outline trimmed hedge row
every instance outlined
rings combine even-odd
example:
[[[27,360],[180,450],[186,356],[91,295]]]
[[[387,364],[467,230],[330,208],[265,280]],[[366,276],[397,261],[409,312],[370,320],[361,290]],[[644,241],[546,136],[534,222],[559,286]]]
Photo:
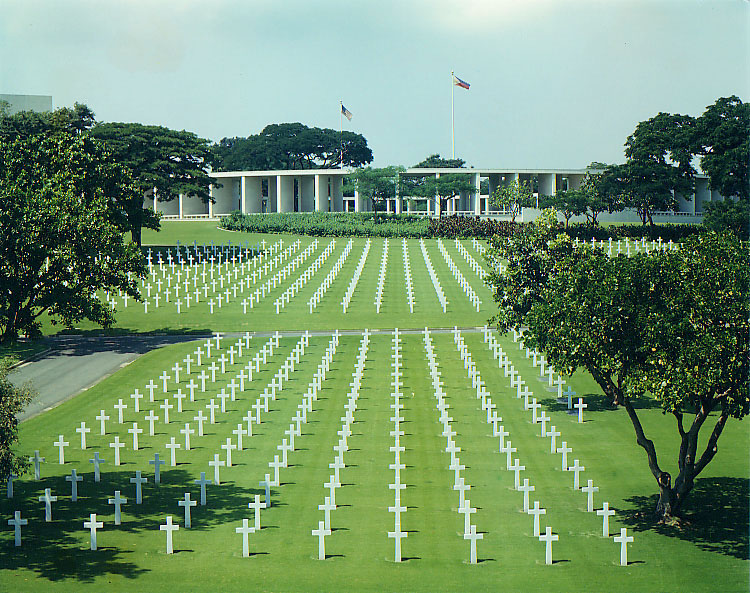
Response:
[[[583,224],[575,224],[566,229],[560,229],[572,238],[582,240],[591,240],[592,236],[595,240],[620,239],[628,238],[633,239],[640,239],[644,237],[648,240],[657,240],[660,236],[665,243],[670,240],[677,242],[704,230],[703,225],[693,224],[664,224],[651,226],[647,225],[626,225],[602,227]]]
[[[282,233],[317,236],[360,237],[457,238],[488,238],[495,235],[508,236],[520,229],[523,224],[507,221],[459,216],[447,216],[437,219],[405,214],[378,214],[377,223],[372,212],[354,213],[273,213],[258,215],[243,215],[237,211],[221,220],[221,227],[230,230],[259,233]],[[701,225],[658,225],[653,227],[637,225],[594,227],[584,224],[575,224],[566,229],[561,226],[560,230],[575,238],[588,241],[593,237],[598,240],[645,237],[650,240],[656,240],[660,235],[663,241],[679,241],[688,236],[701,231]]]

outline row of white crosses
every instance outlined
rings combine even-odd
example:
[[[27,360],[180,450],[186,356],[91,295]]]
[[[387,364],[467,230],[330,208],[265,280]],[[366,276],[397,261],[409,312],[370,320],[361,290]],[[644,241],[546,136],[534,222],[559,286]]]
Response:
[[[420,237],[420,245],[425,264],[433,284],[438,300],[439,301],[443,311],[445,314],[448,303],[433,267],[426,249],[424,240]]]
[[[457,282],[471,302],[478,313],[480,309],[481,300],[468,281],[454,262],[444,245],[441,239],[437,239],[437,243],[443,257]]]
[[[487,272],[484,269],[469,252],[463,244],[456,237],[455,242],[455,247],[464,258],[474,272],[483,280],[487,276]],[[479,244],[474,237],[475,247]]]
[[[283,307],[291,301],[291,299],[297,295],[307,283],[320,269],[330,255],[335,249],[335,238],[329,242],[329,243],[312,263],[292,284],[281,296],[279,301],[280,305],[277,306],[277,312],[279,311],[279,307]],[[319,240],[315,239],[314,243],[317,249]]]
[[[280,468],[288,468],[288,454],[295,450],[295,436],[301,436],[301,423],[307,423],[307,413],[312,411],[312,402],[317,400],[317,392],[323,380],[318,378],[321,367],[328,369],[336,349],[330,345],[335,342],[332,338],[311,384],[316,383],[315,389],[309,389],[303,398],[303,402],[292,419],[289,429],[283,434],[287,435],[276,448],[281,455],[274,455],[274,460],[267,465],[273,472],[273,479],[269,474],[265,477],[271,486],[280,486]],[[277,388],[280,393],[283,389],[284,381],[289,380],[289,373],[295,371],[295,357],[298,363],[297,354],[293,350],[292,355],[276,374],[273,380],[261,395],[263,402],[262,405],[259,398],[253,406],[257,415],[255,423],[260,424],[260,410],[267,414],[269,410],[268,404],[269,398],[275,401],[277,394]],[[297,346],[297,353],[301,353],[304,349],[306,343],[303,336]],[[271,393],[267,393],[270,387]],[[338,337],[335,341],[338,344]]]
[[[283,433],[287,436],[277,448],[281,453],[281,459],[278,454],[274,456],[274,461],[268,464],[275,474],[272,480],[270,472],[259,484],[265,487],[265,500],[261,503],[259,495],[255,495],[254,501],[248,503],[248,507],[254,510],[254,527],[249,527],[249,519],[243,519],[242,527],[236,527],[235,532],[243,536],[243,557],[249,557],[249,535],[261,529],[260,518],[260,510],[271,508],[270,486],[281,486],[280,475],[280,468],[288,466],[288,454],[295,451],[295,438],[302,436],[301,423],[307,423],[307,414],[312,411],[312,402],[317,400],[317,392],[321,388],[326,372],[332,360],[339,337],[336,331],[310,385],[290,424],[288,429]],[[309,344],[307,336],[303,336],[295,349],[287,360],[290,364],[285,364],[281,372],[276,375],[273,382],[269,385],[272,389],[270,396],[265,398],[262,405],[259,399],[253,407],[257,413],[256,423],[260,423],[260,410],[268,411],[267,403],[269,398],[276,400],[276,386],[282,392],[284,376],[288,380],[288,372],[294,372],[294,358]],[[249,431],[251,434],[251,427],[248,423]]]
[[[219,471],[221,467],[233,467],[232,452],[244,450],[243,436],[252,436],[252,422],[261,423],[260,410],[268,404],[268,398],[275,399],[276,387],[283,390],[283,380],[288,377],[288,371],[294,371],[294,364],[299,362],[308,338],[308,333],[300,340],[272,381],[263,393],[264,404],[260,404],[260,397],[253,407],[257,413],[258,418],[254,418],[249,408],[244,420],[249,424],[246,431],[241,423],[232,433],[237,437],[236,445],[230,437],[220,448],[226,451],[226,460],[222,460],[219,453],[215,454],[213,460],[208,463],[214,470],[214,480],[207,480],[203,471],[199,480],[193,480],[200,488],[200,505],[206,505],[206,485],[213,484],[219,485],[221,480]],[[258,494],[248,507],[255,509],[255,527],[248,531],[247,519],[243,521],[243,527],[236,530],[246,536],[250,533],[260,529],[260,509],[270,507],[269,477],[267,474],[265,483],[266,487],[265,503],[260,503]],[[191,528],[191,507],[196,506],[197,502],[190,499],[190,494],[186,492],[184,498],[178,500],[178,505],[184,508],[185,517],[184,522],[185,528]],[[159,526],[161,530],[165,531],[167,539],[166,545],[167,553],[171,554],[173,550],[172,535],[180,527],[172,522],[172,517],[168,515],[166,525]],[[262,352],[272,356],[274,344],[278,347],[280,334],[276,332]],[[147,480],[140,476],[140,472],[136,472],[136,478],[131,478],[131,482],[136,482],[136,491],[137,503],[141,503],[140,483]],[[214,419],[214,413],[218,407],[211,399],[210,408],[212,424]],[[259,371],[260,356],[257,355],[248,368],[257,363],[256,371]],[[190,433],[186,432],[186,449],[190,449],[189,441]],[[243,552],[248,555],[246,538],[243,542]],[[155,478],[158,483],[158,464]],[[268,395],[268,388],[272,388],[272,393]],[[199,428],[202,437],[202,421]],[[116,501],[110,498],[110,504]]]
[[[649,254],[653,251],[670,251],[679,249],[679,245],[674,243],[671,239],[665,243],[660,236],[656,241],[649,241],[644,237],[639,240],[630,241],[627,237],[624,239],[625,247],[625,252],[628,257],[631,256],[631,244],[633,248],[632,253],[644,253]],[[590,245],[593,250],[598,247],[601,251],[606,249],[609,256],[613,256],[614,248],[612,237],[609,237],[607,242],[601,239],[598,243],[593,236],[590,242],[580,241],[577,237],[574,241],[575,246],[584,245]],[[616,251],[618,255],[623,253],[622,241],[618,239]]]
[[[400,470],[406,467],[401,461],[401,452],[405,452],[405,448],[401,443],[400,437],[405,434],[400,428],[400,423],[403,419],[401,412],[403,405],[400,401],[403,371],[402,373],[401,366],[402,359],[400,334],[398,328],[394,329],[392,341],[392,366],[393,370],[391,373],[393,390],[390,394],[394,401],[390,405],[394,415],[390,419],[393,423],[393,430],[389,433],[394,439],[394,444],[389,448],[394,455],[394,462],[388,466],[394,470],[394,482],[389,484],[389,488],[394,491],[394,504],[388,510],[394,514],[394,531],[388,533],[388,537],[394,539],[394,562],[401,562],[402,558],[401,549],[401,539],[408,537],[408,532],[402,530],[401,514],[407,512],[407,507],[401,505],[401,491],[406,489],[406,484],[401,482]]]
[[[588,404],[584,403],[582,398],[578,398],[578,403],[572,404],[573,396],[577,394],[568,386],[563,393],[562,386],[566,384],[565,380],[558,373],[555,379],[555,370],[553,366],[547,364],[543,354],[526,347],[522,338],[522,333],[517,332],[514,328],[514,341],[518,341],[521,350],[525,349],[526,353],[526,358],[532,360],[532,365],[539,368],[540,372],[540,380],[544,380],[545,375],[547,378],[548,386],[552,391],[556,385],[557,391],[558,401],[562,402],[567,400],[567,407],[570,414],[575,407],[578,417],[578,423],[583,423],[583,410],[588,407]]]
[[[272,349],[274,338],[278,344],[278,331],[276,336],[269,339],[269,342],[247,367],[249,374],[244,371],[238,374],[239,384],[232,380],[228,386],[234,396],[237,387],[244,391],[244,379],[252,378],[252,364],[257,363],[259,368],[261,356],[265,360],[268,347]],[[249,348],[250,335],[246,332],[244,338],[238,339],[237,343],[228,348],[229,360],[224,354],[220,357],[223,372],[227,361],[233,364],[235,354],[242,355],[242,344]],[[175,373],[175,384],[180,384],[180,372],[186,370],[185,376],[189,376],[194,360],[189,354],[184,360],[185,369],[177,363],[171,368]],[[80,434],[81,450],[87,449],[86,435],[91,431],[84,421],[74,430]],[[139,449],[139,435],[144,432],[134,421],[132,427],[127,431],[132,435],[134,452]],[[65,464],[64,450],[70,443],[64,440],[65,436],[61,435],[53,445],[59,447],[59,464]],[[115,465],[120,465],[120,451],[125,445],[117,435],[110,447],[114,449]],[[135,414],[142,413],[140,401],[145,397],[137,388],[130,396],[134,403],[133,407]],[[120,397],[115,407],[119,424],[125,424],[124,411],[129,408]],[[159,406],[163,411],[163,423],[169,425],[169,413],[175,406],[167,399]],[[111,419],[104,409],[95,419],[100,422],[100,436],[106,435],[106,422]],[[152,409],[144,418],[150,425],[149,436],[155,436],[155,423],[159,418]],[[178,414],[183,412],[183,400],[188,396],[179,389],[173,396],[176,400]],[[216,334],[213,339],[208,339],[204,345],[208,358],[213,343],[220,344],[221,334]],[[192,378],[186,385],[190,392],[190,402],[195,402],[195,392],[199,385]],[[146,386],[149,396],[149,403],[154,403],[154,392],[158,386],[152,379]],[[164,371],[160,377],[164,394],[168,393],[168,381],[173,378]],[[40,458],[37,451],[31,459],[35,466],[35,478],[39,480],[39,463],[45,459]],[[190,429],[188,424],[182,432],[186,438],[186,450],[190,450],[189,437],[195,431]],[[98,451],[93,461],[95,465],[95,481],[98,481],[99,466],[104,460],[98,457]],[[201,381],[201,393],[205,393],[207,375],[204,369],[198,377]],[[199,417],[194,418],[199,422],[199,437],[203,432],[203,422],[208,419],[201,412]],[[203,349],[199,346],[194,353],[199,366],[202,362]],[[215,373],[219,367],[214,362],[211,367],[212,371],[212,382],[216,379]],[[171,450],[174,465],[175,443],[165,445]],[[223,388],[219,396],[223,403],[228,396]],[[213,417],[214,406],[212,398],[210,405]]]
[[[336,262],[333,267],[328,273],[319,287],[308,301],[311,314],[323,298],[330,287],[334,283],[339,272],[344,265],[352,249],[354,241],[350,238],[338,260]]]
[[[66,476],[65,480],[71,482],[71,501],[77,502],[78,483],[83,481],[83,476],[78,476],[74,468],[70,476]],[[50,488],[46,490],[44,497],[40,501],[45,503],[45,513],[47,521],[51,521],[51,503],[56,501],[57,497],[51,496]],[[136,498],[137,504],[141,504],[141,486],[147,479],[141,476],[141,472],[137,470],[135,478],[131,478],[130,482],[136,484]],[[100,457],[98,450],[90,461],[94,464],[94,482],[100,482],[100,466],[105,460]],[[53,444],[59,448],[59,464],[65,464],[64,450],[70,443],[64,440],[64,436],[60,435],[57,441]],[[115,465],[120,465],[120,449],[126,445],[120,441],[117,435],[114,442],[109,445],[114,449]],[[81,449],[86,449],[86,436],[92,429],[87,428],[85,422],[81,422],[81,426],[75,429],[81,436]],[[138,435],[143,432],[134,421],[132,428],[127,430],[133,436],[133,449],[138,451]],[[39,452],[35,451],[35,455],[29,459],[34,463],[36,481],[40,479],[40,463],[45,459],[39,456]],[[154,460],[148,462],[155,465],[155,483],[160,483],[160,466],[166,462],[159,460],[159,454],[156,452]],[[170,443],[165,446],[171,450],[171,465],[175,467],[175,449],[180,448],[173,436]],[[97,418],[101,424],[101,436],[106,434],[106,422],[109,418],[103,409],[101,413]],[[190,435],[195,433],[187,423],[181,433],[185,434],[186,443],[185,450],[190,450]],[[128,407],[120,400],[116,408],[119,414],[120,425],[123,423],[122,413]],[[174,407],[165,399],[165,403],[161,406],[165,413],[165,423],[169,423],[168,418],[169,410]],[[131,396],[134,400],[136,409],[139,408],[139,401],[144,396],[137,390]],[[152,412],[150,420],[151,426],[150,435],[154,436],[154,421],[159,417],[154,417]],[[8,484],[8,496],[13,497],[12,479],[12,475]],[[166,394],[166,382],[170,377],[165,372],[162,376],[164,390]],[[202,421],[208,418],[197,418],[201,421],[199,436],[203,436]],[[119,524],[119,505],[116,509],[116,524]],[[178,399],[178,411],[182,411],[182,399]],[[153,402],[153,390],[155,386],[151,380],[151,399]],[[249,334],[245,334],[246,346],[249,346]],[[189,515],[186,515],[186,527],[190,526]],[[221,338],[219,334],[215,338],[217,346]],[[205,504],[205,494],[202,492],[202,504]],[[191,387],[191,401],[194,401],[193,391]],[[177,363],[174,368],[181,370]],[[236,345],[241,346],[241,338]],[[175,377],[179,381],[178,370]],[[233,353],[234,345],[229,350]],[[278,342],[278,332],[275,338]],[[188,367],[190,357],[187,357]],[[115,498],[120,498],[117,492]],[[188,507],[185,513],[189,513]],[[212,343],[209,339],[208,344]]]
[[[176,297],[179,298],[179,286],[182,274],[185,274],[184,289],[187,294],[189,290],[188,279],[191,268],[195,273],[193,279],[193,287],[197,289],[197,271],[199,263],[203,263],[203,272],[202,276],[205,284],[205,274],[206,264],[210,255],[214,263],[216,261],[217,247],[211,243],[210,247],[204,244],[200,249],[195,241],[193,245],[194,255],[187,246],[184,259],[178,242],[175,252],[176,257],[172,257],[172,250],[168,249],[166,258],[171,272],[169,278],[165,277],[167,271],[164,264],[164,259],[161,252],[157,253],[159,269],[162,275],[158,282],[155,297],[158,293],[160,298],[155,298],[155,304],[161,297],[160,292],[163,278],[167,283],[164,294],[165,302],[169,300],[172,278],[177,269]],[[229,245],[220,247],[218,253],[220,262],[224,255],[227,260],[231,257],[233,262],[240,260],[245,256],[250,257],[258,253],[261,249],[265,249],[265,241],[251,249],[248,245]],[[157,273],[153,263],[153,250],[149,248],[146,257],[151,278],[149,282],[144,278],[141,282],[141,291],[145,290],[147,298],[151,298],[152,287],[151,282],[157,283]],[[106,291],[106,297],[113,310],[116,306],[117,300]],[[123,300],[123,304],[127,309],[128,301],[128,295],[119,290],[119,295]],[[212,265],[210,272],[213,280],[214,269]],[[149,305],[144,305],[147,313]],[[188,269],[185,265],[187,259]],[[229,252],[231,248],[231,256]]]
[[[473,247],[478,253],[483,255],[486,251],[486,247],[479,241],[474,237],[472,239],[472,245]]]
[[[305,284],[306,280],[304,273],[298,277],[280,296],[275,299],[274,304],[278,315],[280,308],[283,309]],[[299,254],[283,268],[282,274],[284,279],[304,263],[307,259],[318,247],[318,239],[316,238]],[[250,305],[253,308],[252,298]]]
[[[284,281],[288,273],[288,264],[281,268],[282,264],[296,253],[300,247],[302,241],[298,240],[278,254],[270,261],[253,261],[254,267],[257,263],[256,268],[252,270],[252,275],[255,291],[250,293],[250,299],[242,298],[243,314],[247,314],[247,306],[259,301],[261,294],[264,298],[266,293],[274,289]],[[251,277],[250,267],[248,261],[246,273],[244,262],[241,270],[244,275],[239,279],[239,283],[231,283],[231,287],[224,290],[225,304],[230,303],[230,290],[236,299],[238,286],[241,294],[246,287],[252,291],[250,283]],[[279,268],[271,278],[266,278],[265,282],[262,281],[264,272],[268,276],[275,268]],[[220,309],[222,305],[222,295],[219,294],[217,300]],[[208,302],[212,314],[214,304],[213,299]],[[238,270],[235,267],[235,281]]]
[[[615,511],[609,508],[608,502],[604,502],[601,510],[595,510],[594,495],[600,488],[594,485],[593,480],[587,480],[587,485],[582,487],[580,483],[580,473],[585,471],[585,466],[580,465],[579,459],[575,459],[573,465],[568,464],[568,455],[574,451],[564,440],[558,448],[557,438],[562,437],[562,433],[556,429],[555,425],[550,425],[547,429],[547,423],[552,419],[547,416],[545,411],[537,412],[541,406],[534,397],[528,398],[534,395],[514,367],[491,331],[486,326],[483,330],[485,342],[493,352],[493,357],[498,360],[499,367],[504,368],[506,377],[510,377],[510,387],[516,387],[516,399],[523,399],[524,410],[530,411],[532,415],[532,424],[540,424],[540,437],[550,437],[550,454],[561,453],[561,470],[573,472],[573,489],[581,492],[587,495],[587,512],[591,513],[595,512],[603,519],[602,530],[603,537],[609,537],[609,517],[614,515]],[[628,536],[624,527],[619,537],[624,538],[621,549],[626,564],[626,545],[634,540]],[[519,341],[522,336],[514,331],[514,340]],[[579,422],[581,418],[582,408],[579,408]],[[500,435],[502,440],[504,429]],[[616,540],[619,544],[621,539]]]
[[[413,286],[410,263],[408,252],[408,243],[406,238],[402,238],[402,247],[404,270],[407,301],[411,313],[413,313],[414,302],[415,304]]]
[[[374,303],[376,308],[376,312],[380,314],[380,310],[382,303],[382,298],[386,276],[388,256],[389,239],[385,238],[383,245],[383,249],[377,284],[377,285]]]
[[[357,266],[341,303],[343,313],[346,313],[350,304],[365,265],[371,246],[371,240],[368,238]]]
[[[151,264],[149,268],[150,280],[143,279],[142,292],[145,291],[144,312],[148,313],[149,307],[153,304],[157,309],[163,296],[164,303],[170,302],[170,295],[174,292],[173,302],[179,314],[183,305],[188,309],[193,303],[198,304],[202,295],[209,307],[213,312],[213,298],[217,297],[220,307],[223,302],[228,302],[230,293],[236,297],[237,290],[244,291],[245,287],[249,288],[249,278],[243,278],[239,283],[235,282],[240,274],[250,270],[250,260],[255,267],[266,258],[281,249],[281,241],[272,245],[265,252],[265,241],[262,241],[263,251],[256,257],[250,257],[258,251],[249,252],[241,250],[237,253],[233,247],[231,255],[228,248],[219,249],[217,259],[215,246],[211,255],[199,256],[196,261],[189,252],[188,257],[190,264],[186,267],[178,247],[177,254],[181,269],[176,270],[174,261],[170,261],[170,274],[160,262],[161,279],[156,277],[156,270]],[[184,290],[184,304],[180,296],[180,289]],[[152,301],[152,281],[156,288]],[[218,272],[218,285],[214,274]],[[233,286],[225,288],[225,282]],[[171,252],[168,252],[168,259],[171,259]],[[192,277],[192,288],[189,286]]]
[[[504,440],[511,435],[502,424],[498,425],[503,419],[497,415],[496,407],[486,389],[485,384],[468,348],[465,344],[463,338],[458,329],[454,327],[454,342],[460,354],[469,378],[472,382],[472,387],[476,389],[476,397],[481,400],[482,411],[486,411],[486,421],[493,426],[493,437],[499,437],[499,453],[506,453],[506,470],[514,472],[514,489],[523,493],[523,512],[533,516],[533,535],[545,544],[545,564],[552,565],[552,542],[559,540],[559,535],[553,534],[551,526],[546,526],[545,532],[541,534],[539,517],[546,514],[546,509],[540,506],[540,502],[535,499],[533,508],[531,507],[529,494],[535,491],[535,486],[531,485],[528,478],[524,478],[522,483],[519,473],[526,470],[526,465],[521,465],[517,456],[513,461],[513,454],[518,452],[517,448],[513,447],[510,439]],[[511,378],[512,383],[516,373],[510,364]]]
[[[471,515],[477,512],[477,508],[471,507],[470,500],[466,496],[466,492],[472,488],[461,475],[461,471],[466,467],[461,464],[459,455],[461,448],[457,446],[453,438],[456,434],[451,425],[453,418],[447,414],[450,406],[445,400],[445,395],[431,337],[428,328],[424,329],[423,336],[424,346],[436,401],[436,407],[440,414],[439,420],[443,427],[442,436],[446,437],[446,444],[445,451],[450,454],[451,460],[448,470],[454,472],[454,479],[453,490],[458,492],[459,498],[457,508],[457,512],[464,515],[464,531],[463,538],[470,541],[470,564],[477,564],[477,541],[483,539],[484,533],[477,533],[476,526],[471,520]]]
[[[119,526],[121,518],[121,505],[127,503],[127,499],[120,496],[120,491],[116,491],[114,498],[108,500],[109,504],[115,504],[115,524]],[[40,501],[45,503],[45,515],[47,521],[52,521],[52,516],[51,503],[57,501],[57,496],[52,496],[51,489],[46,489],[44,496],[40,498]],[[147,478],[142,476],[140,471],[136,471],[135,477],[130,479],[131,483],[135,484],[136,490],[136,504],[142,504],[142,487],[143,483],[147,482]],[[185,527],[189,528],[191,524],[190,508],[198,503],[190,500],[190,494],[186,493],[185,498],[179,500],[178,505],[184,507],[185,511]],[[83,476],[77,476],[75,468],[73,469],[70,476],[66,476],[66,480],[71,482],[72,494],[71,499],[73,502],[77,501],[77,493],[78,483],[83,480]],[[92,549],[96,549],[96,529],[103,527],[102,522],[96,522],[95,517],[88,522],[87,528],[91,527]],[[206,484],[211,484],[211,480],[205,480],[205,473],[201,473],[201,480],[194,481],[201,486],[201,504],[205,506],[205,488]],[[89,460],[94,463],[95,473],[95,481],[98,482],[100,477],[100,464],[105,461],[99,457],[99,453],[95,452],[94,459]],[[157,453],[154,460],[148,463],[155,464],[155,484],[160,483],[160,466],[166,462],[159,460],[159,454]],[[227,464],[231,466],[231,448],[242,448],[242,435],[246,432],[242,431],[238,436],[239,446],[233,444],[227,450],[228,459],[226,463],[222,461],[220,465]],[[85,427],[85,423],[81,422],[81,427],[76,431],[80,432],[82,449],[86,449],[85,435],[92,430]],[[35,465],[35,477],[39,480],[39,463],[45,459],[40,457],[37,450],[33,458],[31,458]],[[64,446],[70,445],[61,436],[57,443],[60,447],[60,462],[64,464]],[[115,451],[115,464],[119,466],[119,449],[126,444],[119,442],[119,436],[112,445],[117,444]],[[186,439],[186,450],[190,449],[189,439],[191,434],[196,432],[193,430],[189,430],[189,425],[186,425],[186,430],[181,430]],[[172,456],[172,465],[175,466],[174,453],[175,449],[181,446],[175,443],[173,437],[170,444],[167,444],[167,448],[171,448]],[[263,352],[266,353],[266,347],[272,347],[274,339],[278,345],[279,334],[277,333],[270,339]],[[167,547],[168,553],[171,553],[171,530],[167,530]],[[101,418],[102,428],[102,434],[105,434],[105,421],[110,418],[107,416]],[[166,393],[166,381],[170,378],[164,372],[161,378],[164,382],[163,387]],[[137,440],[138,432],[133,433],[134,441],[134,449],[138,449]],[[9,497],[12,496],[12,478],[8,485],[8,491]],[[218,333],[215,337],[217,348],[221,338]],[[120,402],[118,412],[122,413],[123,408],[127,407]],[[191,362],[188,356],[185,361],[189,371]],[[143,396],[135,397],[134,400],[137,406],[139,401]],[[241,356],[241,344],[242,340],[238,340],[237,346],[240,347],[239,355]],[[200,421],[200,436],[202,436],[203,421]],[[215,474],[215,483],[219,483],[219,476]],[[307,340],[309,334],[306,333],[301,340]],[[163,408],[168,415],[169,410],[172,406]],[[234,345],[229,350],[230,354],[234,354]],[[245,338],[249,343],[249,334],[246,334]],[[207,348],[208,352],[210,347],[211,342],[209,340]],[[259,362],[259,355],[256,355],[255,361]],[[200,347],[197,353],[200,362]],[[179,376],[176,371],[176,379],[179,383]],[[213,421],[214,407],[211,409]],[[18,542],[20,546],[20,530]],[[296,352],[293,352],[290,357],[294,356]],[[27,524],[23,522],[19,524],[19,530],[21,524]],[[243,385],[240,390],[245,390]],[[153,399],[153,387],[151,393]],[[198,420],[204,420],[208,418],[202,418]],[[238,426],[242,430],[242,424]],[[239,431],[232,431],[236,434]],[[169,517],[168,524],[171,524]],[[138,427],[135,423],[133,427]],[[223,444],[221,448],[226,448]],[[101,415],[104,416],[103,410]],[[153,384],[153,380],[149,383]],[[218,471],[218,463],[216,468]],[[270,353],[272,356],[272,349]],[[18,517],[20,520],[20,513]],[[243,372],[240,377],[245,373]]]
[[[310,532],[318,538],[318,560],[325,560],[326,556],[325,549],[325,538],[332,534],[331,523],[331,512],[337,510],[336,499],[336,489],[341,487],[340,476],[340,470],[345,468],[344,454],[348,449],[348,439],[352,434],[351,425],[355,420],[354,416],[357,408],[357,402],[366,359],[369,346],[370,336],[369,332],[366,328],[360,341],[360,346],[347,397],[347,402],[344,406],[346,414],[341,418],[342,427],[337,433],[339,437],[338,442],[333,448],[335,454],[334,461],[328,465],[335,472],[329,476],[329,481],[322,486],[328,490],[329,495],[324,497],[324,503],[318,505],[318,509],[324,512],[324,519],[318,523],[318,527]]]

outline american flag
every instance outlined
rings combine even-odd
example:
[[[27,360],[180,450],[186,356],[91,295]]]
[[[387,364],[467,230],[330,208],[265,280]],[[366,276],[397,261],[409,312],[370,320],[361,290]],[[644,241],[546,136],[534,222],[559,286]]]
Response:
[[[350,122],[354,114],[352,114],[342,103],[341,107],[341,111],[342,115],[348,119]]]

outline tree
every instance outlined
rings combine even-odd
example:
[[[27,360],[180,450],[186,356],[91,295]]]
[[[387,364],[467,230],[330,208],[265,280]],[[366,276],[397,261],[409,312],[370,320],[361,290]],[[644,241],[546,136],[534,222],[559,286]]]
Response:
[[[741,240],[747,241],[750,237],[750,200],[746,199],[740,199],[737,201],[730,199],[726,199],[722,201],[704,203],[705,215],[703,219],[703,226],[707,229],[717,232],[730,232],[736,237]]]
[[[714,104],[707,107],[705,111],[697,120],[697,152],[701,155],[700,168],[710,177],[710,187],[726,197],[750,198],[750,132],[750,104],[743,102],[735,95],[724,98],[719,98]]]
[[[86,105],[76,102],[73,108],[63,107],[50,112],[21,111],[11,115],[5,110],[0,110],[0,140],[9,141],[21,137],[28,137],[39,134],[65,133],[80,134],[90,129],[95,124],[95,114]]]
[[[124,243],[116,201],[138,191],[125,168],[109,160],[102,146],[86,134],[44,134],[0,142],[0,296],[0,343],[15,340],[21,331],[33,336],[40,332],[39,317],[47,313],[53,322],[70,325],[83,319],[89,319],[104,326],[112,324],[114,314],[108,304],[97,298],[96,291],[119,288],[134,298],[139,298],[136,279],[144,270],[143,258],[136,245]]]
[[[298,122],[293,123],[269,124],[259,134],[243,138],[223,138],[214,148],[217,159],[216,170],[242,170],[305,169],[328,168],[335,166],[361,167],[373,160],[372,152],[367,145],[367,141],[362,135],[347,131],[343,132],[327,128],[310,127]]]
[[[399,166],[391,166],[383,168],[375,168],[367,167],[356,170],[352,175],[355,188],[361,198],[369,199],[372,201],[375,220],[377,220],[377,211],[389,200],[397,198],[399,173],[405,169]]]
[[[0,361],[0,480],[6,482],[11,473],[21,476],[29,465],[27,460],[16,455],[13,449],[18,439],[18,426],[19,422],[17,416],[32,399],[33,393],[28,385],[17,387],[10,382],[7,377],[10,369],[7,363]]]
[[[718,439],[729,417],[743,418],[750,409],[748,374],[748,284],[747,247],[729,237],[708,233],[687,240],[677,252],[609,258],[604,252],[586,247],[574,248],[568,236],[556,235],[551,225],[542,224],[522,229],[509,240],[493,240],[490,258],[508,260],[507,272],[491,274],[499,309],[496,319],[500,330],[525,327],[525,344],[543,351],[552,365],[569,375],[579,368],[587,370],[615,406],[623,405],[633,426],[638,444],[643,448],[660,494],[656,511],[666,521],[680,514],[698,475],[716,455]],[[660,402],[665,413],[674,416],[680,439],[676,480],[659,465],[655,444],[647,436],[633,402],[647,393]],[[714,425],[702,451],[698,450],[700,429],[710,421]],[[686,430],[682,421],[687,414],[694,418]]]
[[[460,158],[445,159],[438,154],[431,154],[423,160],[415,165],[414,168],[463,168],[465,164],[464,160]]]
[[[565,226],[568,228],[570,217],[583,215],[586,211],[585,194],[579,189],[571,189],[569,190],[558,190],[554,196],[548,196],[545,200],[545,204],[553,208],[562,215],[565,220]]]
[[[143,227],[159,229],[159,219],[153,210],[143,208],[143,195],[156,189],[158,201],[169,201],[183,194],[197,197],[206,202],[210,201],[210,185],[221,185],[207,174],[214,158],[210,142],[189,131],[178,131],[159,126],[149,126],[137,123],[99,123],[89,132],[93,137],[103,142],[115,159],[130,170],[141,194],[117,197],[117,202],[135,244],[141,245],[141,231]]]
[[[455,198],[463,193],[474,194],[478,191],[475,185],[463,174],[442,174],[438,177],[430,176],[422,178],[417,178],[416,183],[413,180],[409,186],[408,195],[425,199],[436,199],[438,202],[438,217],[441,218],[444,210],[446,209],[448,200]]]
[[[532,192],[531,186],[527,181],[521,182],[517,178],[507,184],[498,186],[490,198],[490,202],[493,208],[497,208],[511,212],[513,223],[520,214],[521,214],[523,207],[531,207],[535,204]]]
[[[625,143],[626,164],[606,166],[598,185],[604,195],[622,197],[624,206],[636,209],[644,224],[653,224],[652,214],[656,211],[675,210],[679,207],[678,194],[689,200],[693,193],[695,169],[691,165],[695,154],[696,122],[691,116],[667,114],[662,112],[646,121],[640,122]]]

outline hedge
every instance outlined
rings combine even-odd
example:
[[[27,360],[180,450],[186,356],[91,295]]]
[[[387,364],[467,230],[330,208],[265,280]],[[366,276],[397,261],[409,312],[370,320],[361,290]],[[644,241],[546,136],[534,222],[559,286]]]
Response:
[[[230,230],[259,233],[282,233],[317,236],[358,237],[457,238],[488,238],[495,235],[508,236],[517,231],[523,223],[454,215],[438,219],[405,214],[378,214],[376,221],[372,212],[353,213],[349,212],[331,213],[312,212],[308,213],[276,213],[244,215],[237,211],[221,220],[220,227]],[[560,226],[560,230],[573,238],[589,241],[592,237],[598,240],[645,237],[650,240],[679,241],[702,230],[701,225],[689,225],[685,224],[648,226],[630,225],[601,227],[584,224],[574,224],[567,228]]]

